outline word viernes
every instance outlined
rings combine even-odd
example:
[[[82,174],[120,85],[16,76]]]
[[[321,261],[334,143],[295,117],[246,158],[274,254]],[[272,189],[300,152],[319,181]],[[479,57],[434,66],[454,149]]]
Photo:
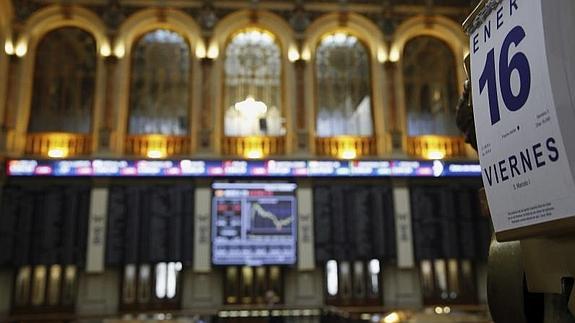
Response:
[[[538,168],[544,167],[558,161],[560,156],[557,147],[555,138],[550,137],[543,143],[537,143],[526,149],[502,159],[495,163],[483,168],[483,174],[486,181],[490,187],[496,184],[503,183],[518,176],[526,174],[533,171]]]

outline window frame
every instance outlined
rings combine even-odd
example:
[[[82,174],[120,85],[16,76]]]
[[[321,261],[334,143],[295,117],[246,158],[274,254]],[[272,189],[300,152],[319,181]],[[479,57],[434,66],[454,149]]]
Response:
[[[128,60],[127,64],[126,103],[125,128],[125,136],[139,136],[158,135],[165,136],[188,137],[193,133],[194,120],[191,118],[194,116],[193,107],[193,103],[194,99],[193,95],[198,93],[193,89],[194,81],[194,53],[192,41],[183,33],[170,26],[153,26],[155,27],[143,31],[134,38],[130,45],[129,57],[124,58]],[[186,133],[181,135],[164,134],[157,132],[153,132],[149,133],[143,132],[134,133],[130,132],[130,122],[133,100],[132,85],[134,81],[133,75],[134,65],[134,57],[135,51],[139,43],[144,37],[160,30],[167,31],[177,34],[181,38],[188,49],[187,97],[186,112],[187,112],[186,119],[187,126],[186,129]]]
[[[226,106],[227,87],[226,82],[227,77],[226,75],[225,66],[227,57],[226,52],[229,45],[236,36],[247,31],[254,30],[271,34],[275,44],[278,48],[280,67],[280,75],[278,79],[280,83],[278,88],[281,92],[278,97],[279,108],[277,107],[280,113],[280,118],[283,119],[285,133],[279,137],[287,137],[289,130],[286,99],[287,93],[287,71],[285,50],[285,46],[282,42],[281,38],[274,32],[270,28],[257,24],[250,23],[250,24],[235,30],[228,35],[222,45],[219,57],[220,59],[220,81],[218,85],[220,89],[219,93],[221,94],[220,109],[221,113],[220,114],[221,134],[223,138],[232,137],[245,137],[243,136],[231,136],[226,134],[225,119],[226,110],[230,107]],[[248,137],[272,137],[269,135],[251,135]],[[258,98],[253,99],[258,100]]]
[[[314,88],[312,89],[313,93],[314,115],[313,114],[314,119],[312,124],[314,136],[316,138],[320,138],[317,135],[318,131],[317,127],[317,123],[319,112],[319,97],[318,93],[319,83],[319,78],[316,71],[317,65],[317,51],[325,37],[341,32],[356,38],[359,43],[361,43],[366,52],[369,76],[370,110],[372,129],[372,135],[368,137],[377,137],[377,126],[375,118],[375,100],[374,96],[375,88],[373,67],[374,69],[373,53],[369,41],[366,40],[357,33],[351,30],[343,29],[338,29],[325,32],[318,38],[313,49],[313,53],[309,62],[311,66],[313,83]],[[321,138],[351,137],[360,137],[357,135],[352,135],[346,134]]]

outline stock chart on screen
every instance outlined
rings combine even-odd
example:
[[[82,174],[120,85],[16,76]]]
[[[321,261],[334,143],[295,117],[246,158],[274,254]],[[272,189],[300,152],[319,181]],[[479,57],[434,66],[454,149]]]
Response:
[[[296,263],[296,199],[295,195],[296,183],[229,183],[217,182],[212,185],[213,192],[212,209],[212,262],[217,265],[243,265],[292,264]]]

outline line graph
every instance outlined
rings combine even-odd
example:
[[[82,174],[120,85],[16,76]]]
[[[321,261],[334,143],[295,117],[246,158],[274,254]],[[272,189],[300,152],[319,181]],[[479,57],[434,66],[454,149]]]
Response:
[[[292,213],[292,201],[288,200],[276,200],[272,203],[263,203],[255,201],[251,201],[249,206],[250,228],[249,233],[259,235],[276,234],[286,235],[291,234],[293,218]]]

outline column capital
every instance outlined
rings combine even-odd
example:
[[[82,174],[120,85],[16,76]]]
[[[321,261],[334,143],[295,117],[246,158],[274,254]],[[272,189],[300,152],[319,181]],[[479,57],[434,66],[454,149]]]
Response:
[[[296,59],[298,60],[293,61],[293,63],[296,67],[301,68],[305,67],[307,63],[307,62],[308,61],[301,58]]]
[[[202,66],[210,66],[214,64],[215,59],[208,57],[204,57],[200,59],[200,62]]]
[[[119,58],[114,55],[108,55],[110,56],[104,57],[104,62],[108,65],[114,65],[118,63],[119,59]]]
[[[398,61],[396,61],[386,60],[383,64],[384,68],[389,69],[396,69],[398,66]]]

